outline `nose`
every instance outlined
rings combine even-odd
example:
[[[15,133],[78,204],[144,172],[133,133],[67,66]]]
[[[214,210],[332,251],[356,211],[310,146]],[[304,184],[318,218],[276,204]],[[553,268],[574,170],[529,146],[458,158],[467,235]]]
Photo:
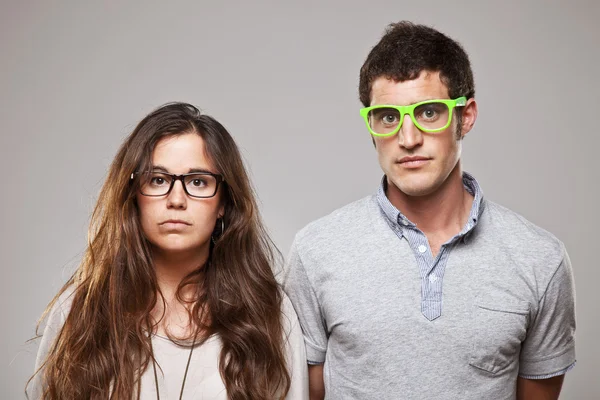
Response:
[[[412,149],[419,146],[423,144],[423,137],[422,133],[414,124],[410,116],[406,114],[403,121],[402,125],[398,134],[399,145],[407,149]]]
[[[187,207],[187,196],[184,189],[182,180],[176,180],[172,189],[168,195],[167,200],[167,208],[184,209]]]

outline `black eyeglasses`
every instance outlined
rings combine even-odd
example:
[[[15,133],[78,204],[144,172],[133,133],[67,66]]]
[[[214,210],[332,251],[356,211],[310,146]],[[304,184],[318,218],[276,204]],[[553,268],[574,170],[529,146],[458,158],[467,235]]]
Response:
[[[132,181],[136,175],[139,176],[140,194],[155,197],[168,195],[172,189],[177,180],[181,181],[185,192],[188,196],[196,198],[207,198],[214,197],[218,190],[219,184],[224,181],[222,175],[205,172],[193,173],[178,175],[162,172],[149,171],[145,172],[138,172],[132,173],[131,177]]]

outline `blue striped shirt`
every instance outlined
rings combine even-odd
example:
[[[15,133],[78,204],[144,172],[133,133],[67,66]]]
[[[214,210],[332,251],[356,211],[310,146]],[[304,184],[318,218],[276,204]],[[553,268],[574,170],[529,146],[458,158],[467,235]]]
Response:
[[[450,252],[455,244],[461,240],[467,240],[469,234],[476,225],[477,221],[483,210],[482,203],[483,197],[482,192],[475,178],[464,172],[463,183],[465,188],[474,198],[469,217],[462,231],[442,245],[436,257],[434,258],[426,236],[418,227],[393,206],[385,194],[386,184],[387,184],[385,175],[377,193],[377,199],[382,211],[387,217],[388,224],[400,239],[406,238],[415,256],[419,269],[421,280],[421,311],[428,320],[434,320],[442,315],[442,292],[444,272]]]

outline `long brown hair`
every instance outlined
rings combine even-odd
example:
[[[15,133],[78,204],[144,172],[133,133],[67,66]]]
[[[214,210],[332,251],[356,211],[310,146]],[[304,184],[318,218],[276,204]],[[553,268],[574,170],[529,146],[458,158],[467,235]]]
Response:
[[[281,321],[282,294],[273,274],[272,267],[278,254],[262,225],[251,185],[235,142],[223,126],[191,105],[183,103],[171,103],[158,108],[142,120],[121,146],[111,166],[92,215],[87,248],[79,268],[48,306],[42,319],[55,304],[59,296],[71,286],[75,289],[70,312],[45,361],[38,372],[43,374],[44,390],[42,399],[132,399],[136,393],[140,378],[152,359],[149,332],[156,323],[151,317],[151,312],[161,298],[153,265],[150,247],[142,232],[135,199],[138,186],[130,174],[151,168],[151,156],[156,143],[164,137],[194,132],[203,138],[207,154],[225,182],[220,189],[225,212],[223,219],[225,230],[214,237],[208,262],[186,277],[179,286],[178,295],[184,286],[193,285],[195,297],[189,316],[204,338],[217,333],[222,343],[219,367],[229,399],[270,399],[284,397],[290,386],[290,376],[285,362],[284,337]]]

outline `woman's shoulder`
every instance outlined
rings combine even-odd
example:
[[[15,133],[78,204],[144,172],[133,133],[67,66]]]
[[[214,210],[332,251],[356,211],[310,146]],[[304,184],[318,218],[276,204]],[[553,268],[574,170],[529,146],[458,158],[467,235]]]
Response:
[[[47,333],[59,331],[62,328],[71,309],[72,304],[76,289],[74,284],[70,284],[59,294],[47,315],[45,332]]]
[[[45,317],[45,327],[40,342],[36,359],[36,373],[32,381],[31,386],[28,390],[31,390],[31,398],[39,398],[43,389],[42,380],[40,371],[46,360],[58,335],[62,328],[70,311],[75,291],[75,285],[68,285],[60,294],[54,302],[50,310]]]

